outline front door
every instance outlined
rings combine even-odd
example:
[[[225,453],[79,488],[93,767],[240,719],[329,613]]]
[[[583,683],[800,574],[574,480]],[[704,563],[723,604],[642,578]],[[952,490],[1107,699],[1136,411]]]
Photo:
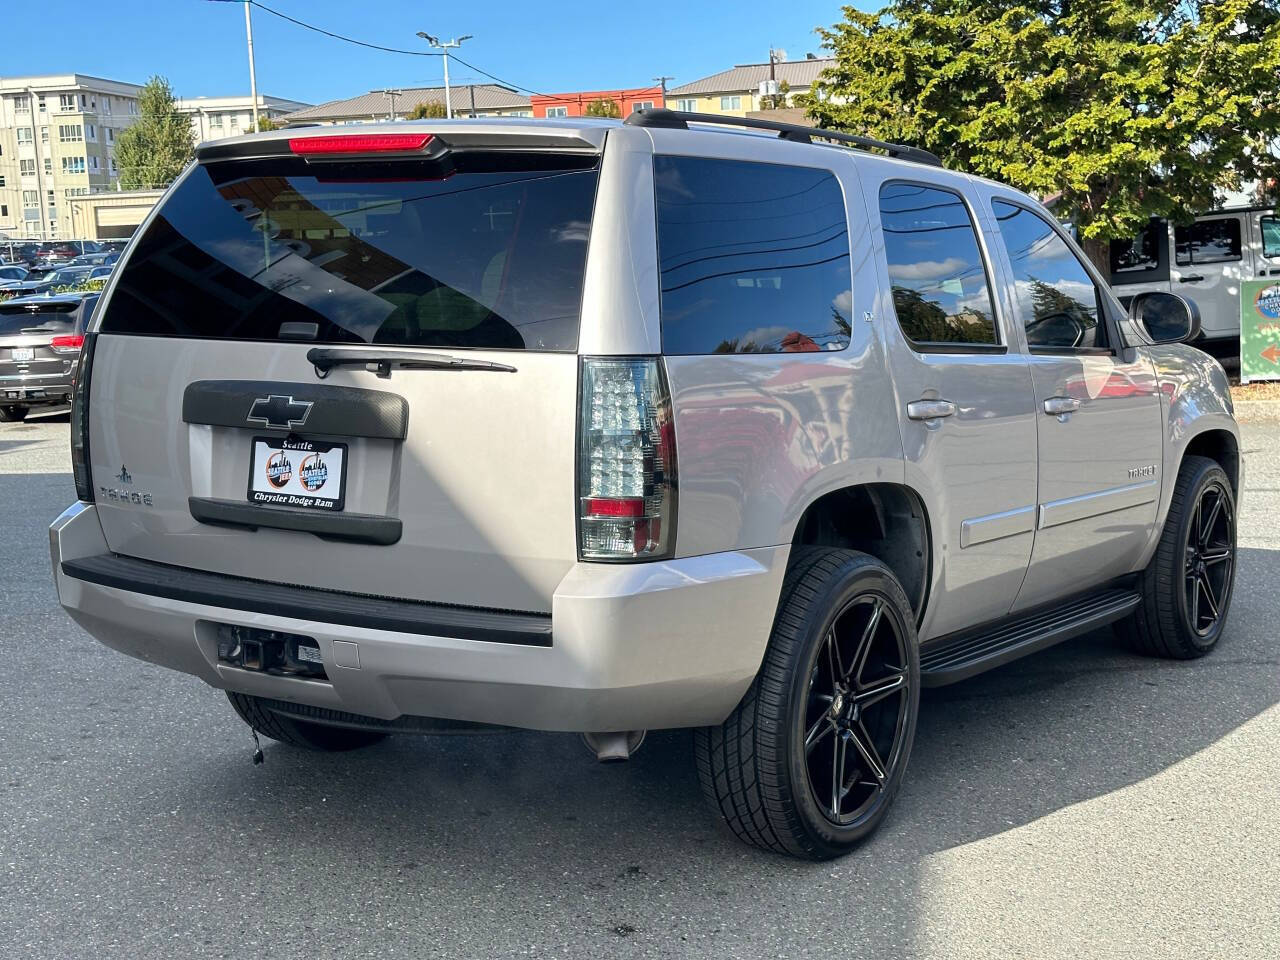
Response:
[[[1025,328],[1037,415],[1039,474],[1035,540],[1030,567],[1014,608],[1019,611],[1075,593],[1131,571],[1142,558],[1156,514],[1162,478],[1162,416],[1155,372],[1151,362],[1132,348],[1122,348],[1099,283],[1055,223],[1031,208],[993,195],[991,209],[1004,258],[1009,306]]]
[[[1007,614],[1021,585],[1031,553],[1036,495],[1036,415],[1026,357],[1021,354],[997,305],[980,236],[975,228],[967,182],[937,173],[929,185],[898,179],[902,168],[882,161],[860,163],[876,248],[882,252],[879,305],[876,312],[892,367],[909,484],[925,498],[934,548],[931,597],[920,631],[922,641]]]
[[[1240,322],[1239,302],[1241,281],[1253,278],[1253,259],[1244,241],[1244,214],[1222,214],[1200,217],[1192,224],[1174,227],[1174,256],[1171,291],[1195,301],[1201,312],[1203,337],[1214,339],[1239,336]]]

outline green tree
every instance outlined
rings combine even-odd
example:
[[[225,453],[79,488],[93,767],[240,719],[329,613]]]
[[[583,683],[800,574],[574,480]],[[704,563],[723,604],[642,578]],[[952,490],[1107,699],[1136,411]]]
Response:
[[[172,90],[167,79],[153,75],[144,86],[138,96],[139,118],[117,137],[115,152],[121,187],[125,189],[142,189],[166,186],[174,180],[194,156],[194,139],[189,118],[177,112]]]
[[[584,115],[592,117],[621,118],[621,111],[617,102],[610,98],[598,98],[588,102],[584,110]]]
[[[280,128],[276,122],[267,116],[260,115],[257,122],[257,130],[260,132],[272,131]]]
[[[1280,168],[1274,145],[1280,132],[1280,0],[892,0],[881,12],[868,14],[846,5],[842,22],[818,32],[837,59],[807,94],[795,97],[819,124],[918,145],[939,154],[949,166],[999,179],[1055,203],[1056,212],[1075,221],[1093,262],[1104,265],[1108,239],[1133,237],[1154,214],[1184,222],[1243,181],[1274,178]]]
[[[417,103],[406,117],[411,120],[424,119],[440,119],[446,117],[446,107],[441,101],[432,100]]]

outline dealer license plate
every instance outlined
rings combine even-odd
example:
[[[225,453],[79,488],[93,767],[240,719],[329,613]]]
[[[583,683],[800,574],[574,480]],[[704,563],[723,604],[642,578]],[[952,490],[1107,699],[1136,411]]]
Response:
[[[299,439],[254,437],[247,499],[252,502],[272,506],[325,510],[334,512],[343,510],[347,445]]]

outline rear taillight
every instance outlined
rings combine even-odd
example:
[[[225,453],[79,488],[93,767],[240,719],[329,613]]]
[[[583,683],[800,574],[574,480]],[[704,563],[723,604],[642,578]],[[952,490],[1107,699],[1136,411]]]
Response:
[[[85,339],[83,335],[60,335],[52,337],[50,344],[51,348],[58,353],[69,353],[78,352],[82,349]]]
[[[670,557],[674,551],[677,492],[674,435],[670,397],[663,369],[656,358],[584,358],[581,363],[577,489],[578,501],[579,555],[582,560],[615,561],[660,559]]]
[[[288,142],[291,152],[298,155],[338,155],[392,153],[413,153],[422,151],[435,138],[430,134],[420,134],[384,133],[382,134],[326,135],[291,138]]]
[[[71,456],[74,480],[78,499],[85,502],[94,502],[94,494],[89,457],[89,395],[92,359],[95,334],[90,334],[80,338],[83,344],[76,369],[73,388],[71,414]]]

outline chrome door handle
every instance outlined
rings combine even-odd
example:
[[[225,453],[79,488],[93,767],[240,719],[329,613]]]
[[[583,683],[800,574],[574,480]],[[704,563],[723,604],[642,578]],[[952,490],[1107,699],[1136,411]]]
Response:
[[[948,400],[918,400],[907,403],[907,414],[910,419],[924,421],[953,416],[957,411],[956,404]]]
[[[1076,398],[1056,396],[1046,399],[1043,405],[1046,415],[1060,416],[1072,413],[1078,410],[1081,402]]]

